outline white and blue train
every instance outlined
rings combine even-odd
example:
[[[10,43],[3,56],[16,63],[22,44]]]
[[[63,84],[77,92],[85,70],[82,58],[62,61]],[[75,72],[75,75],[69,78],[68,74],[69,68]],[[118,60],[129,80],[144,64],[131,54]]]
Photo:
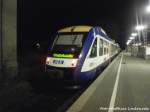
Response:
[[[71,81],[78,82],[82,82],[87,81],[92,79],[96,76],[96,72],[105,64],[111,60],[118,54],[120,49],[118,45],[114,41],[109,38],[108,37],[104,30],[100,27],[82,26],[72,26],[70,27],[64,28],[58,31],[56,35],[56,37],[51,48],[48,52],[48,55],[46,61],[45,71],[53,78],[58,78]]]

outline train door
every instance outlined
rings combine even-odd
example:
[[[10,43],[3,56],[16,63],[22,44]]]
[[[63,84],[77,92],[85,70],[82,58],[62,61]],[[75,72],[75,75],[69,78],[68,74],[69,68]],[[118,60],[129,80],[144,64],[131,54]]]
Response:
[[[99,39],[98,46],[98,59],[97,60],[99,65],[103,63],[104,61],[104,56],[103,43],[103,39],[99,38],[98,41]]]
[[[109,49],[109,43],[106,41],[104,41],[104,48],[103,46],[104,50],[104,61],[107,61],[109,58],[109,52],[108,47]]]

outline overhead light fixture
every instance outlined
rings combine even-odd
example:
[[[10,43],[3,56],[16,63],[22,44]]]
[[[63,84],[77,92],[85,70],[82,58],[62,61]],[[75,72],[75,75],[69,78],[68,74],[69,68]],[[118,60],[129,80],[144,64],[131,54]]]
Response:
[[[146,8],[146,12],[150,13],[150,6],[149,4]]]
[[[126,45],[129,45],[130,44],[132,40],[128,40],[126,43]]]
[[[138,25],[138,27],[137,25],[135,29],[138,31],[144,30],[145,28],[145,26],[143,25]]]
[[[135,37],[139,34],[136,33],[132,33],[131,36]]]
[[[126,45],[129,45],[130,42],[129,43],[127,40]]]
[[[133,37],[128,38],[131,40],[132,40],[135,38]]]

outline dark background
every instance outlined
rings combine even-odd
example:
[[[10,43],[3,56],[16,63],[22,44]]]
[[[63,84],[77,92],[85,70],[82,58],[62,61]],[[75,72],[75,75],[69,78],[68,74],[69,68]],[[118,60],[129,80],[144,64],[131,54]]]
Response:
[[[125,1],[119,0],[18,0],[18,44],[19,52],[22,53],[29,50],[33,47],[36,42],[40,42],[42,47],[46,51],[48,47],[51,43],[53,38],[53,35],[57,30],[66,26],[77,25],[84,25],[101,26],[112,39],[114,39],[120,44],[121,48],[125,48],[125,44],[128,37],[131,32],[133,27],[136,23],[135,16],[135,9],[141,9],[138,7],[141,7],[148,3],[148,0],[123,0]]]

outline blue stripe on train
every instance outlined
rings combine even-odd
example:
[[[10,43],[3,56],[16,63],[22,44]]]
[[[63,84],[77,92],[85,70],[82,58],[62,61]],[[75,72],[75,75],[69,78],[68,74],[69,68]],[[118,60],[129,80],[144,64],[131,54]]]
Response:
[[[74,77],[75,81],[87,81],[95,77],[96,75],[96,68],[90,71],[86,72],[81,72],[82,67],[87,55],[91,45],[94,39],[94,33],[95,31],[96,35],[98,34],[105,38],[106,38],[106,39],[111,41],[111,39],[105,34],[101,31],[101,27],[93,27],[89,32],[88,34],[82,50],[81,53],[82,56],[79,60],[79,62],[76,69],[74,73]]]
[[[85,82],[89,81],[89,80],[94,78],[96,74],[96,69],[92,69],[94,70],[91,70],[87,72],[81,72],[77,74],[79,75],[76,75],[76,81],[79,82]]]
[[[89,50],[94,38],[94,34],[95,30],[93,27],[89,32],[88,34],[85,42],[83,48],[81,52],[82,57],[79,59],[79,62],[75,71],[74,76],[74,77],[76,81],[81,80],[86,80],[87,78],[87,80],[95,74],[94,71],[93,71],[82,73],[81,72],[82,67],[87,55]]]

